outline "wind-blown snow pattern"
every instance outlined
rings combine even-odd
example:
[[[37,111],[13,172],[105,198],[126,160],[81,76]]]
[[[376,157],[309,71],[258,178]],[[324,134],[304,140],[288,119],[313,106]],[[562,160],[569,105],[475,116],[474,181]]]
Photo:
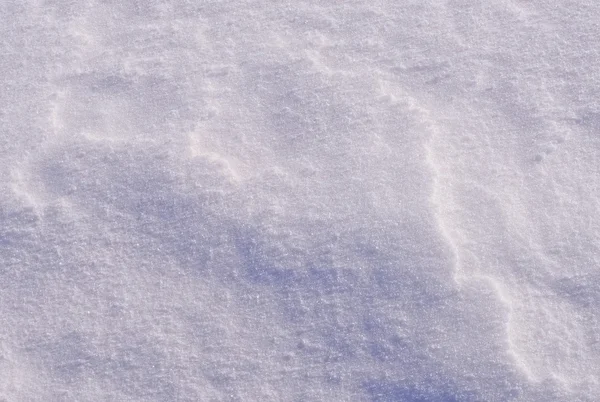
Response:
[[[600,3],[594,1],[538,0],[313,1],[214,0],[5,0],[0,8],[0,401],[599,401],[600,391]]]

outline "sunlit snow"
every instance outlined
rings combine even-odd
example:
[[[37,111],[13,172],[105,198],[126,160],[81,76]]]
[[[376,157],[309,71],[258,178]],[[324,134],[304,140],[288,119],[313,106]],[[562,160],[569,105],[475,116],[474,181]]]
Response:
[[[0,2],[0,395],[1,401],[600,401],[600,2],[589,0],[293,0],[5,0]]]

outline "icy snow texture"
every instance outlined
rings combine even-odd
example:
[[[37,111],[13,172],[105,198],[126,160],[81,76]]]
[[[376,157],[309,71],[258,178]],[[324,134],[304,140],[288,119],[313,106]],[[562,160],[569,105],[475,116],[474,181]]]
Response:
[[[5,0],[0,3],[0,223],[0,400],[14,401],[600,401],[600,132],[600,2],[589,0],[270,1],[160,0]]]

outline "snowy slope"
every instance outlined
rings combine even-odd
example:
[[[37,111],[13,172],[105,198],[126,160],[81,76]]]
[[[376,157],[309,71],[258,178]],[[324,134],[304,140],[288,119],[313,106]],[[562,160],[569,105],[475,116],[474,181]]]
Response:
[[[4,0],[0,10],[0,401],[600,401],[600,3],[589,0],[266,1],[262,0]]]

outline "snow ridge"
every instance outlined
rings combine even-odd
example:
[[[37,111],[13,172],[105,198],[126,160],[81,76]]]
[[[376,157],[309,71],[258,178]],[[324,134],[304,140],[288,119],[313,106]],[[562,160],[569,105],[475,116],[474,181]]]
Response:
[[[517,350],[512,332],[514,306],[511,298],[502,282],[484,273],[479,267],[480,261],[470,250],[463,249],[461,245],[469,243],[469,239],[465,239],[458,223],[452,219],[453,208],[460,208],[452,198],[452,192],[448,183],[452,177],[450,172],[442,173],[442,159],[437,148],[443,134],[438,124],[429,109],[419,104],[413,99],[411,109],[420,115],[420,119],[427,128],[430,135],[428,139],[424,144],[426,160],[432,173],[431,195],[430,200],[440,234],[446,242],[453,255],[454,274],[453,278],[459,289],[467,289],[474,286],[484,286],[491,290],[504,307],[506,340],[507,346],[506,352],[513,360],[518,369],[526,376],[529,381],[536,381],[524,357]]]

